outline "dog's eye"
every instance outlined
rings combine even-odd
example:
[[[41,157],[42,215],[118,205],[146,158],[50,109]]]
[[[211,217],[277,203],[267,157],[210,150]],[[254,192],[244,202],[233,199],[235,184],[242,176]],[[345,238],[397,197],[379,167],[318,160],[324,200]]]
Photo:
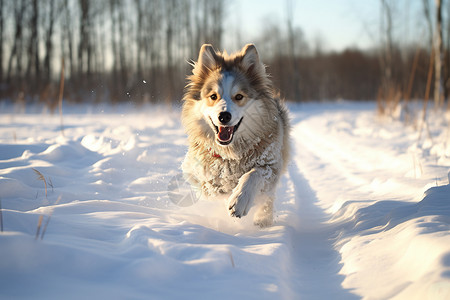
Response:
[[[216,94],[212,94],[210,97],[211,100],[217,100],[217,95]]]
[[[237,94],[235,97],[235,101],[236,99],[238,101],[243,99],[245,97],[241,94]]]

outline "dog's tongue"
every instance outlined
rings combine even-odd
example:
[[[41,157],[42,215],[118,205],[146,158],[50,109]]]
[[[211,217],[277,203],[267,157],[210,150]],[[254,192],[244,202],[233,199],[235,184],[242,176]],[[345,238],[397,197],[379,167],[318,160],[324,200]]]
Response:
[[[233,127],[231,126],[219,126],[219,130],[218,137],[221,141],[225,141],[225,142],[230,140],[232,136],[233,132]]]

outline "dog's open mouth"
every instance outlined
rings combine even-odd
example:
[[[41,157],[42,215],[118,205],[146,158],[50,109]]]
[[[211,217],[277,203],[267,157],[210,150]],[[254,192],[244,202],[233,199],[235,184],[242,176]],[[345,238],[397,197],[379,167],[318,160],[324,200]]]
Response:
[[[222,145],[227,145],[231,143],[234,135],[235,133],[238,129],[242,121],[243,117],[242,117],[236,125],[232,126],[216,126],[210,117],[211,122],[215,129],[217,142]]]

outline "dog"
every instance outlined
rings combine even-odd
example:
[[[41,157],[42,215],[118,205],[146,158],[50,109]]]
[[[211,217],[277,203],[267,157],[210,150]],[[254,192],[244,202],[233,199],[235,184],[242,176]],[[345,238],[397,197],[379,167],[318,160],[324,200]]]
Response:
[[[192,75],[188,76],[183,101],[181,120],[187,134],[189,147],[182,165],[183,174],[189,183],[201,191],[202,196],[209,197],[224,194],[228,196],[228,208],[230,216],[239,218],[246,216],[252,206],[258,202],[259,207],[254,215],[253,224],[262,227],[272,226],[273,222],[273,209],[276,187],[282,173],[286,168],[289,155],[289,132],[290,128],[287,108],[275,92],[264,65],[260,60],[256,47],[252,44],[245,45],[241,51],[231,55],[217,51],[209,44],[205,44],[201,47],[197,62],[193,62]]]

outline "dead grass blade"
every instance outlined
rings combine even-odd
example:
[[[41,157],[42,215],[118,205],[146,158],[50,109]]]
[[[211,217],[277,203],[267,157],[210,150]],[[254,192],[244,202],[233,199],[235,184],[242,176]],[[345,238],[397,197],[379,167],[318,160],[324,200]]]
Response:
[[[37,174],[38,178],[38,180],[40,180],[44,182],[45,188],[45,196],[47,199],[47,182],[44,176],[41,172],[36,169],[32,168],[33,171]]]
[[[37,241],[40,232],[41,226],[42,225],[43,215],[40,215],[39,218],[37,228],[36,235],[35,239],[36,238]]]
[[[54,186],[52,181],[50,177],[48,177],[48,185],[52,188],[52,192],[54,192]]]
[[[52,208],[49,213],[47,219],[47,220],[42,231],[41,237],[41,241],[42,240],[44,236],[46,231],[52,215],[54,210],[54,208]],[[56,201],[54,205],[57,205],[60,201],[62,197],[61,194]]]
[[[44,182],[45,190],[45,197],[47,201],[47,182],[44,176],[41,172],[34,168],[31,169],[37,174],[38,178],[38,180],[40,180]],[[38,239],[40,232],[42,224],[43,219],[43,215],[40,215],[39,218],[37,227],[36,236],[35,238]]]

